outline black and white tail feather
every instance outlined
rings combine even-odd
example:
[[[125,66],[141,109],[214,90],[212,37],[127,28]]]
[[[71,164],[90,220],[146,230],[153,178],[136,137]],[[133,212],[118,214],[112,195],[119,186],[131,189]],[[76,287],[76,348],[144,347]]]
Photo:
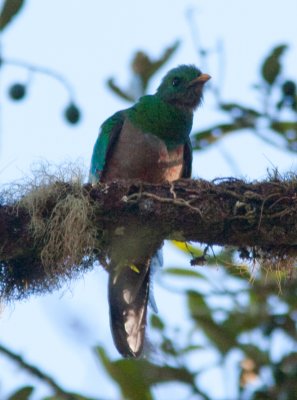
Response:
[[[130,267],[112,268],[109,277],[108,299],[110,306],[110,321],[112,334],[114,342],[118,350],[124,357],[133,358],[138,358],[142,355],[145,339],[145,332],[148,302],[156,313],[157,307],[153,294],[152,285],[152,279],[157,269],[161,267],[163,263],[162,251],[160,248],[156,253],[152,259],[148,260],[147,264],[140,265],[135,268]]]

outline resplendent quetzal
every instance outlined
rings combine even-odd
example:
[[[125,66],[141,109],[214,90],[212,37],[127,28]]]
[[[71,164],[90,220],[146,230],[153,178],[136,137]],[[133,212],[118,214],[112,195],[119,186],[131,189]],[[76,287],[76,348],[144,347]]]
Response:
[[[90,183],[107,182],[119,179],[138,179],[152,183],[171,182],[180,178],[187,178],[191,177],[192,150],[189,137],[192,126],[193,112],[201,102],[204,84],[211,78],[208,74],[204,74],[193,65],[182,65],[169,71],[163,79],[155,94],[141,97],[138,102],[129,108],[115,113],[102,124],[100,133],[94,147],[90,171]],[[153,233],[144,226],[134,221],[123,232],[116,229],[111,241],[108,296],[110,308],[110,320],[113,339],[118,350],[124,357],[139,357],[143,349],[150,278],[150,269],[152,257],[162,245],[154,239]]]

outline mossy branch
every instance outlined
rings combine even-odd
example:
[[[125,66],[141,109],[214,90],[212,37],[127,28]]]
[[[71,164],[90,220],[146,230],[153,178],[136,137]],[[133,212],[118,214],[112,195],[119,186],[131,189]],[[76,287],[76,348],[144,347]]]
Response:
[[[271,268],[287,267],[293,265],[297,254],[297,179],[295,175],[285,179],[273,177],[266,181],[250,183],[232,178],[220,179],[210,182],[202,180],[182,180],[169,184],[156,185],[135,181],[119,181],[95,186],[57,181],[34,188],[17,201],[11,202],[4,201],[0,207],[0,295],[7,299],[23,297],[33,292],[51,290],[60,285],[63,280],[92,266],[92,261],[97,257],[104,266],[112,235],[125,235],[125,228],[132,223],[140,227],[146,225],[153,234],[155,241],[169,239],[200,242],[209,245],[234,246],[242,250],[242,254],[270,264]]]

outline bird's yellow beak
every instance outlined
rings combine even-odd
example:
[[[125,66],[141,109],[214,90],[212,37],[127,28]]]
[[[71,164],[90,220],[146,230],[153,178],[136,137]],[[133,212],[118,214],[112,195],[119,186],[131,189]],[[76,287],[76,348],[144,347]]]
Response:
[[[211,80],[211,76],[205,73],[202,73],[202,74],[195,78],[190,82],[190,86],[201,83],[203,84],[207,82],[210,78]]]

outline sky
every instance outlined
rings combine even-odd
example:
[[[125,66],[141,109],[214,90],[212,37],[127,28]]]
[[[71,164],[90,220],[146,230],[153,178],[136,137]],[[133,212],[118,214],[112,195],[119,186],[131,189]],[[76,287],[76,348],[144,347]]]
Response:
[[[248,0],[159,1],[141,2],[134,0],[104,2],[87,0],[27,0],[23,11],[1,36],[1,55],[6,59],[16,59],[54,70],[65,76],[72,85],[77,103],[82,111],[82,122],[73,127],[63,121],[63,112],[69,101],[68,93],[63,86],[51,78],[37,74],[31,77],[21,68],[4,66],[0,72],[0,148],[1,166],[0,183],[5,184],[28,175],[33,165],[46,160],[50,163],[78,162],[87,170],[100,124],[110,115],[127,105],[108,90],[105,83],[107,78],[114,77],[118,84],[126,88],[131,80],[129,67],[133,54],[140,49],[157,58],[165,48],[179,39],[182,44],[176,54],[152,81],[148,92],[154,92],[163,74],[170,68],[183,63],[193,63],[199,66],[201,61],[197,52],[197,42],[210,53],[205,72],[211,74],[213,84],[221,88],[221,96],[226,101],[240,101],[249,106],[258,106],[260,101],[251,85],[257,83],[261,60],[275,44],[289,43],[290,47],[285,56],[285,75],[296,79],[297,44],[296,35],[297,3],[291,0]],[[92,352],[92,347],[100,343],[107,343],[111,356],[118,357],[110,337],[106,296],[106,273],[98,267],[80,279],[67,285],[57,292],[3,307],[0,323],[1,341],[9,347],[56,378],[66,389],[83,392],[87,395],[115,399],[117,395],[115,387],[108,382]],[[237,166],[237,175],[259,180],[267,175],[267,168],[277,166],[281,172],[296,170],[296,157],[261,142],[247,131],[223,140],[217,145],[194,156],[194,176],[206,179],[234,175],[234,170],[225,156],[231,157]],[[0,356],[0,398],[18,385],[29,383],[28,375]],[[194,129],[203,128],[225,121],[225,117],[217,112],[214,99],[208,90],[203,106],[195,115]],[[156,284],[156,295],[161,315],[174,324],[178,323],[168,309],[168,304],[176,304],[177,314],[183,315],[183,308],[174,297]],[[10,101],[7,96],[8,87],[15,82],[27,82],[30,78],[27,100],[18,103]],[[165,265],[184,260],[168,244],[165,256]],[[190,10],[197,31],[194,38],[189,25]],[[221,388],[212,388],[213,399],[221,399]],[[36,395],[36,400],[47,391],[44,385]],[[223,45],[223,57],[218,57],[216,48]],[[180,399],[181,393],[175,392],[172,399]],[[165,400],[165,394],[160,392],[159,399]]]

